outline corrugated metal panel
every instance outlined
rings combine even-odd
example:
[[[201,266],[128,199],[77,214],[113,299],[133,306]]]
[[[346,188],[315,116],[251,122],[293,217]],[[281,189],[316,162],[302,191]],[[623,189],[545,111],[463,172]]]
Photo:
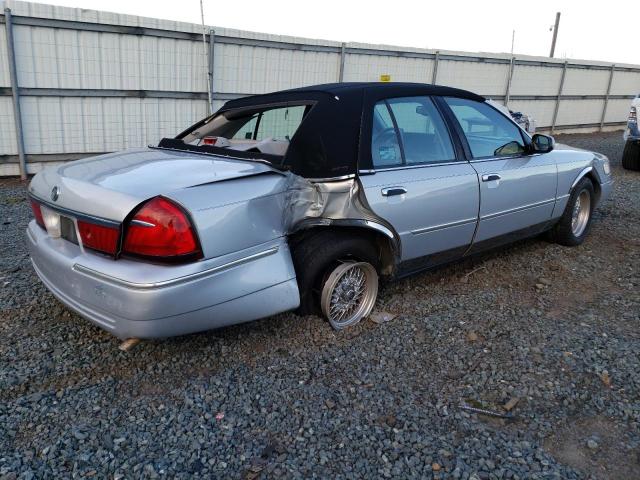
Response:
[[[0,155],[17,155],[17,146],[15,134],[15,125],[13,113],[12,101],[11,97],[0,97]]]
[[[520,65],[516,64],[514,67],[511,90],[511,95],[557,95],[562,73],[562,68],[554,67],[547,67],[531,65]]]
[[[613,122],[625,120],[627,119],[629,114],[631,103],[631,99],[610,99],[607,106],[607,111],[605,117],[605,122]]]
[[[214,83],[216,91],[228,93],[263,93],[300,86],[331,82],[337,81],[339,68],[339,56],[335,53],[286,50],[260,47],[222,44],[216,44],[214,59]],[[200,77],[205,78],[203,73]]]
[[[438,68],[437,83],[443,85],[451,86],[474,91],[484,96],[495,95],[505,95],[509,66],[508,64],[468,62],[440,60]]]
[[[6,32],[4,24],[0,24],[0,87],[6,87],[10,86],[9,68],[7,47],[6,40]]]
[[[604,104],[604,100],[562,100],[559,107],[556,125],[571,125],[582,124],[599,123],[601,119],[602,109]]]
[[[389,56],[378,56],[355,54],[347,54],[345,60],[345,70],[344,81],[380,81],[380,76],[384,74],[390,75],[392,81],[398,81],[431,83],[433,71],[433,61],[429,59],[395,57]],[[339,56],[335,54],[336,58],[336,62],[339,62]]]
[[[172,137],[208,114],[206,101],[182,99],[92,98],[57,97],[23,97],[21,101],[26,150],[27,154],[100,152],[119,150],[156,143],[163,137]],[[0,137],[3,153],[14,154],[16,149],[13,128],[3,128]],[[12,125],[13,119],[12,115],[0,115],[0,125]],[[2,107],[7,106],[7,114],[11,113],[11,97],[0,97]],[[9,152],[4,152],[5,146],[9,146]]]
[[[567,68],[564,86],[563,87],[563,94],[570,95],[583,95],[606,94],[608,83],[610,75],[610,71],[606,70],[595,70]]]
[[[611,95],[630,95],[628,94],[636,95],[640,94],[640,72],[635,72],[619,71],[615,73],[612,83],[611,90]]]
[[[138,89],[206,92],[206,66],[205,57],[201,43],[185,40],[81,31],[64,30],[16,25],[14,29],[15,35],[18,80],[21,87],[34,88]]]

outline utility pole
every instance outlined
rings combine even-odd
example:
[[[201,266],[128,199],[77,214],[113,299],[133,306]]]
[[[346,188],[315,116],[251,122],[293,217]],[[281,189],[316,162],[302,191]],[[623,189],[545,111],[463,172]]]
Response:
[[[559,28],[560,18],[561,13],[557,11],[556,16],[555,25],[553,28],[553,35],[551,48],[549,57],[553,58],[554,56],[555,50],[558,31]]]
[[[514,51],[515,33],[516,33],[515,28],[512,32],[511,50],[511,54],[512,56]]]
[[[210,57],[208,51],[206,39],[206,29],[205,24],[203,4],[203,0],[200,0],[201,19],[202,25],[203,56],[203,60],[207,71],[207,90],[208,94],[209,114],[213,113],[213,101],[211,88],[212,82],[212,75]]]

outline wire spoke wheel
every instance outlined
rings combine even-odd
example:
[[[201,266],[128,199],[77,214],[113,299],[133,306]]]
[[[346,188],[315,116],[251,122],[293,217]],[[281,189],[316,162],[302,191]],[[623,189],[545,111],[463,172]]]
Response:
[[[323,286],[321,294],[321,307],[323,313],[335,329],[342,329],[357,323],[371,312],[377,296],[378,286],[378,277],[375,268],[367,262],[343,262],[338,265],[329,275]]]
[[[591,196],[588,190],[582,190],[577,197],[573,207],[571,223],[571,229],[574,236],[579,237],[583,234],[588,224],[591,211]]]

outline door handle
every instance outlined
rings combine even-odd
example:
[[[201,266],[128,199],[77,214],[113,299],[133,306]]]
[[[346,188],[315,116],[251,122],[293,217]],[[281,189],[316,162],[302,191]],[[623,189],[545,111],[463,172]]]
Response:
[[[405,188],[401,186],[394,186],[392,187],[382,188],[381,192],[383,196],[392,196],[406,194],[407,192],[406,188]]]
[[[482,175],[482,181],[485,182],[500,180],[501,178],[501,176],[497,174],[493,173],[489,174],[486,174]]]

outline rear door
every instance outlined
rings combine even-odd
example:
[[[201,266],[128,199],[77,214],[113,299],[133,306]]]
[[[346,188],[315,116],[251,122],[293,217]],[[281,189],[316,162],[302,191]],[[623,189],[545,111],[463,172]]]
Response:
[[[525,150],[525,140],[519,128],[496,109],[485,103],[459,98],[448,97],[444,99],[454,115],[467,142],[472,165],[480,179],[480,216],[478,228],[474,241],[474,250],[507,242],[541,231],[550,219],[554,208],[557,184],[557,168],[551,154],[527,154]]]
[[[364,119],[371,122],[371,136],[370,141],[372,170],[361,173],[360,179],[365,191],[366,197],[373,211],[392,224],[400,237],[402,246],[401,260],[405,271],[415,270],[461,256],[470,245],[476,227],[479,204],[478,179],[476,172],[469,163],[458,155],[450,132],[433,100],[426,96],[380,99]]]

